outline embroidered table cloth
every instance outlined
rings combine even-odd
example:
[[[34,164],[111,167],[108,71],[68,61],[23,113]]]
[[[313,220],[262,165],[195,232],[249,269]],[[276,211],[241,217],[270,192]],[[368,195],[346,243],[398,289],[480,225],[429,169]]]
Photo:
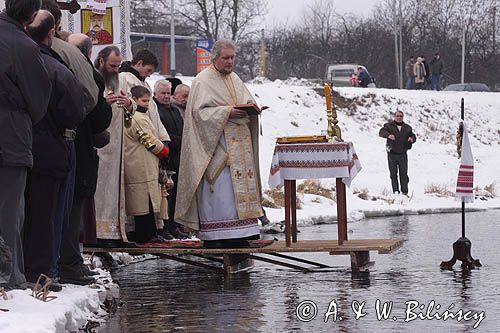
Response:
[[[283,186],[285,180],[311,179],[332,178],[342,178],[343,183],[349,186],[354,178],[362,168],[352,142],[328,142],[324,143],[276,144],[273,156],[268,184],[271,188],[275,188]]]

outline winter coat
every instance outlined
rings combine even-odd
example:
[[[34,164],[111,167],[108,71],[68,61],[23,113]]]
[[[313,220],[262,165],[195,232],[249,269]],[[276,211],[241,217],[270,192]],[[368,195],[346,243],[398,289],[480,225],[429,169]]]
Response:
[[[94,80],[93,73],[93,68],[92,66],[78,48],[58,38],[54,38],[53,42],[51,47],[64,61],[72,71],[83,86],[82,89],[82,93],[84,97],[84,110],[86,115],[92,111],[97,103],[98,88]]]
[[[408,60],[406,63],[405,68],[407,77],[415,77],[414,71],[414,67],[415,61],[413,60]]]
[[[441,58],[439,59],[433,58],[430,63],[430,70],[431,74],[442,74],[442,72],[444,67],[444,63]]]
[[[429,66],[428,65],[426,61],[424,60],[423,59],[422,63],[424,67],[425,71],[425,79],[429,78],[430,74]]]
[[[415,83],[424,83],[425,81],[426,76],[426,72],[424,64],[420,62],[416,62],[414,66]]]
[[[34,159],[33,172],[59,178],[65,178],[73,166],[71,148],[66,141],[64,137],[65,129],[74,129],[83,121],[84,115],[83,108],[84,100],[81,92],[83,88],[72,72],[67,68],[61,58],[52,50],[48,46],[40,45],[40,50],[48,72],[52,88],[47,113],[43,119],[33,127],[33,155]]]
[[[182,137],[183,123],[183,119],[180,112],[177,108],[173,106],[167,107],[159,103],[155,100],[155,101],[158,106],[158,110],[162,124],[164,125],[169,135],[171,140],[169,144],[169,149],[170,151],[168,164],[166,169],[177,172],[179,171],[180,157]]]
[[[408,142],[408,138],[413,138],[413,144],[416,140],[416,137],[412,130],[411,126],[403,122],[401,126],[401,130],[398,129],[398,124],[394,121],[392,121],[387,123],[380,129],[379,134],[380,137],[387,138],[386,146],[389,153],[398,154],[403,154],[412,147],[412,143]],[[395,140],[388,139],[388,137],[391,133],[395,136]]]
[[[372,80],[369,74],[364,70],[363,70],[359,72],[358,77],[359,86],[362,87],[368,87],[369,84],[372,83]]]
[[[0,16],[0,131],[0,167],[8,166],[29,167],[33,166],[32,147],[32,126],[43,118],[46,113],[51,89],[51,83],[37,44],[26,34],[21,24],[2,12]]]
[[[106,101],[104,97],[105,83],[101,74],[94,70],[94,79],[99,89],[98,101],[95,107],[85,119],[83,123],[78,127],[75,141],[76,155],[75,196],[82,197],[93,197],[96,190],[98,171],[98,157],[96,148],[94,146],[94,135],[103,132],[109,127],[112,117],[111,107]]]

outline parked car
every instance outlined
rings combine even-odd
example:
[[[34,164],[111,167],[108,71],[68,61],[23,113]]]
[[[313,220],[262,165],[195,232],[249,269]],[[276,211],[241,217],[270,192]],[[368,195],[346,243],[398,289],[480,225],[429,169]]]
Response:
[[[351,77],[353,74],[356,75],[358,74],[358,67],[362,67],[368,74],[369,72],[364,66],[355,64],[329,64],[326,66],[325,77],[325,82],[327,82],[332,86],[341,86],[348,87],[352,86]]]
[[[453,84],[449,85],[442,90],[447,91],[464,91],[489,92],[491,91],[489,87],[486,84],[482,83],[462,83],[460,84]]]

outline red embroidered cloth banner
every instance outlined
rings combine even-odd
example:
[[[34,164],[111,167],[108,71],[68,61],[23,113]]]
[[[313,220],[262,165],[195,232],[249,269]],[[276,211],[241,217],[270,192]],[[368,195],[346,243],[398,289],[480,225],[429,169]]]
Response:
[[[342,178],[344,183],[349,187],[352,180],[362,168],[352,142],[329,142],[327,143],[311,143],[289,144],[276,144],[273,156],[268,184],[273,188],[279,187],[283,186],[285,180],[333,178]]]
[[[474,202],[473,182],[474,166],[474,161],[471,147],[468,134],[467,129],[464,122],[463,126],[462,147],[461,157],[461,161],[457,180],[457,184],[455,197],[463,202]]]

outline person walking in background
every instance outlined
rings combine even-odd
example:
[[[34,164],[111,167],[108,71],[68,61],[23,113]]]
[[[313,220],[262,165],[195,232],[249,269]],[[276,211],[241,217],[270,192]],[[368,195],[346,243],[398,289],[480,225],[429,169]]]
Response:
[[[411,149],[412,145],[416,140],[416,136],[413,132],[411,126],[403,122],[404,115],[402,111],[395,111],[393,121],[387,123],[379,130],[379,136],[387,139],[386,146],[392,189],[394,193],[399,194],[401,188],[401,192],[406,196],[408,193],[408,188],[409,178],[407,174],[408,167],[407,150]],[[399,172],[399,178],[401,187],[398,185],[398,170]]]
[[[423,67],[424,65],[425,72],[424,79],[425,77],[424,83],[422,89],[429,89],[430,85],[430,71],[429,66],[426,60],[424,55],[421,55],[422,61]]]
[[[440,56],[439,52],[436,52],[433,59],[432,59],[430,63],[431,81],[431,89],[439,91],[441,89],[440,84],[440,80],[444,67],[444,63]]]
[[[0,286],[10,289],[27,287],[24,272],[23,247],[21,236],[25,211],[25,205],[24,194],[28,169],[33,166],[32,145],[32,126],[40,121],[46,114],[52,87],[39,47],[25,32],[25,27],[33,22],[40,7],[40,0],[5,0],[5,10],[0,14],[0,79],[0,185],[0,235],[11,252],[12,266],[8,275],[4,278],[8,281]]]
[[[415,77],[414,68],[415,62],[413,54],[407,61],[405,65],[405,69],[407,77],[406,85],[406,89],[414,89],[415,87]]]
[[[415,77],[415,88],[419,90],[424,89],[425,85],[425,78],[426,72],[425,67],[422,61],[423,61],[422,57],[418,57],[416,62],[414,65],[413,69]]]

